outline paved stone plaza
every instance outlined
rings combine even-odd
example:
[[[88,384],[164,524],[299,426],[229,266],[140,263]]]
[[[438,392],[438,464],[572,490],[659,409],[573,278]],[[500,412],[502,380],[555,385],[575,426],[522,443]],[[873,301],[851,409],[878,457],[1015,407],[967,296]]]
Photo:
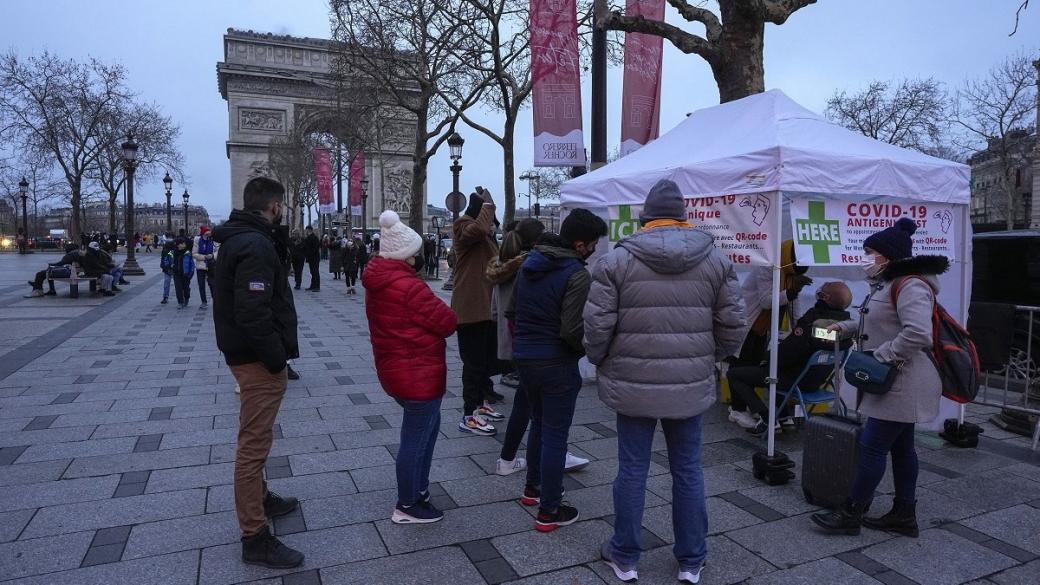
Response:
[[[302,357],[295,364],[304,379],[289,384],[267,473],[272,490],[302,499],[301,511],[275,522],[275,531],[308,556],[304,566],[289,573],[242,565],[231,488],[237,413],[234,382],[215,347],[211,317],[194,296],[190,310],[160,304],[161,282],[154,253],[142,262],[148,272],[116,297],[22,299],[26,281],[50,256],[0,256],[0,339],[6,345],[0,368],[0,581],[46,585],[185,584],[493,584],[586,585],[618,582],[598,560],[599,545],[611,534],[611,484],[617,467],[614,417],[589,385],[582,391],[571,434],[572,450],[594,460],[587,469],[566,477],[567,499],[581,511],[581,522],[546,535],[533,531],[533,511],[518,504],[523,475],[500,477],[491,473],[500,444],[495,438],[463,437],[456,427],[461,406],[458,355],[453,344],[449,350],[449,389],[432,473],[434,502],[447,512],[441,524],[397,527],[388,521],[395,499],[394,457],[399,439],[400,409],[380,390],[373,367],[361,295],[346,297],[341,282],[325,278],[321,293],[297,292]],[[920,519],[924,530],[917,541],[867,530],[859,537],[823,537],[813,530],[798,484],[768,488],[749,473],[751,455],[760,443],[725,420],[724,407],[718,406],[706,415],[704,460],[710,518],[709,561],[701,583],[798,584],[1040,584],[1040,457],[1029,452],[1029,441],[987,425],[979,450],[947,449],[935,435],[921,434]],[[662,437],[648,483],[641,584],[676,584],[671,549],[670,482]],[[800,437],[784,435],[779,447],[800,462]],[[992,410],[971,408],[972,420],[982,423]],[[888,506],[885,495],[874,506]]]

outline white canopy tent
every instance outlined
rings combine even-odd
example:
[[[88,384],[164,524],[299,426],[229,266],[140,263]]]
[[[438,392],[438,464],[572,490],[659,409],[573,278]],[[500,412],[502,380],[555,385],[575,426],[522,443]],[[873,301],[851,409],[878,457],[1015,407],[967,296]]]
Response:
[[[610,218],[611,239],[618,239],[635,229],[638,211],[651,187],[660,179],[673,179],[686,196],[690,221],[716,236],[716,244],[738,264],[766,266],[773,268],[772,331],[779,331],[780,244],[783,238],[792,238],[792,212],[798,227],[799,264],[812,266],[811,276],[832,276],[847,281],[858,300],[867,289],[858,266],[862,239],[906,216],[916,220],[920,230],[915,236],[915,253],[940,253],[951,257],[952,269],[940,279],[940,300],[951,313],[966,322],[970,293],[971,231],[967,209],[970,201],[969,167],[884,143],[845,129],[800,106],[779,90],[771,91],[697,111],[666,134],[632,154],[563,185],[560,201],[565,210],[582,207]],[[777,334],[771,337],[769,455],[774,451]],[[944,400],[944,409],[929,428],[939,428],[943,419],[957,412],[955,404]],[[822,217],[835,212],[841,217]]]

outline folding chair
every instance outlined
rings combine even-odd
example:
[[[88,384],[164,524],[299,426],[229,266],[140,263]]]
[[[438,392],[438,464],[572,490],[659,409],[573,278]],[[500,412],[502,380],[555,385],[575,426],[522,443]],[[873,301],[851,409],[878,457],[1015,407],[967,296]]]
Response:
[[[842,415],[847,414],[847,407],[841,399],[835,386],[834,375],[838,366],[844,363],[847,353],[841,350],[833,352],[820,350],[815,352],[810,358],[802,371],[789,389],[781,394],[784,398],[776,412],[782,412],[793,397],[801,407],[807,419],[811,417],[811,411],[810,406],[829,403],[837,401]],[[800,388],[801,382],[813,368],[828,367],[829,372],[818,390],[804,391]]]

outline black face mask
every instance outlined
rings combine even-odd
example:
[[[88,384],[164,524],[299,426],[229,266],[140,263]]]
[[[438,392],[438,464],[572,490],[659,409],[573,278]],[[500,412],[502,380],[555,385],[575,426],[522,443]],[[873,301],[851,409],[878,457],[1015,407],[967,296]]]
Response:
[[[425,264],[424,256],[421,254],[414,257],[414,267],[417,273],[421,271]]]

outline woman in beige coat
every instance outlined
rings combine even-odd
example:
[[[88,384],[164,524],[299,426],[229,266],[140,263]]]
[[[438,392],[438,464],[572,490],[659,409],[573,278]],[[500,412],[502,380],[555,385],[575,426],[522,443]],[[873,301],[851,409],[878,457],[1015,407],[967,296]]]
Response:
[[[864,269],[872,289],[862,309],[862,332],[857,321],[849,321],[832,326],[844,337],[862,334],[864,348],[880,361],[899,368],[892,388],[885,394],[862,394],[858,411],[867,417],[860,440],[860,459],[851,494],[842,510],[812,515],[813,522],[831,533],[859,534],[861,525],[914,537],[918,535],[915,494],[918,471],[918,459],[914,444],[914,424],[931,421],[938,416],[942,382],[929,354],[932,348],[932,318],[938,290],[937,276],[949,268],[949,259],[939,256],[911,256],[916,223],[904,217],[893,226],[872,235],[864,241],[865,258]],[[870,518],[863,517],[884,474],[888,453],[891,453],[895,492],[893,509],[882,517]]]

